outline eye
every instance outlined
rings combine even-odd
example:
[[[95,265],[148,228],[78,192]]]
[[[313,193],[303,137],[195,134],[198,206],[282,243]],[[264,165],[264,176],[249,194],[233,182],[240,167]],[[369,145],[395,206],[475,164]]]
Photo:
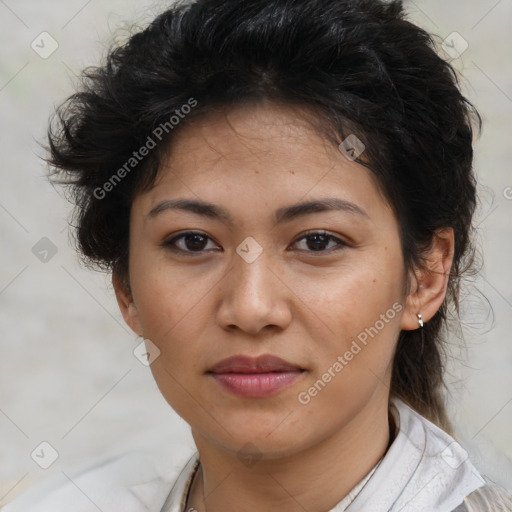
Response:
[[[208,247],[209,243],[215,246],[209,236],[202,232],[190,231],[186,231],[165,241],[160,245],[174,252],[180,252],[189,255],[205,253],[204,252],[209,249],[217,250],[213,247]],[[331,253],[342,249],[348,245],[340,239],[324,231],[314,231],[306,234],[296,240],[295,245],[302,243],[303,247],[298,249],[309,252]]]
[[[324,231],[317,231],[315,232],[310,232],[298,239],[294,245],[296,245],[303,241],[306,241],[301,250],[306,250],[306,252],[326,252],[331,253],[342,249],[348,245],[340,239]],[[334,247],[338,246],[339,247],[332,250],[333,244],[329,249],[328,245],[334,242]]]
[[[188,231],[189,232],[184,232],[168,240],[166,240],[160,245],[170,250],[175,252],[188,253],[189,256],[195,253],[201,254],[206,249],[208,249],[208,242],[212,242],[209,236],[202,232]]]

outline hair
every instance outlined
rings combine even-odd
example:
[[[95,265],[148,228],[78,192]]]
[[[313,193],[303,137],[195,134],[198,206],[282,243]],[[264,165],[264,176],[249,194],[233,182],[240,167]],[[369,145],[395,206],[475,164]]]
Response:
[[[177,4],[157,17],[147,26],[110,50],[103,65],[83,70],[80,88],[58,107],[48,129],[50,178],[66,184],[73,194],[77,250],[87,265],[116,273],[129,289],[128,260],[130,207],[135,196],[154,185],[163,153],[180,127],[216,110],[267,100],[307,108],[325,137],[337,145],[348,134],[355,134],[367,147],[358,161],[371,171],[398,219],[405,270],[425,267],[425,256],[440,228],[452,227],[456,241],[446,297],[436,314],[419,330],[401,331],[394,356],[390,395],[399,397],[436,424],[451,431],[444,404],[445,327],[452,305],[458,317],[460,281],[473,264],[472,219],[476,204],[476,181],[472,170],[474,125],[482,125],[477,111],[461,93],[457,76],[452,66],[437,54],[433,37],[407,19],[401,1],[359,0],[201,0]],[[133,154],[151,141],[155,147],[142,160]]]

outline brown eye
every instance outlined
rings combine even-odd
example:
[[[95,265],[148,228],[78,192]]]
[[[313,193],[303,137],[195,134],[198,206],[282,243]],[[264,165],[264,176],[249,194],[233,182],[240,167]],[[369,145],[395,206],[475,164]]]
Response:
[[[305,240],[306,241],[301,250],[304,250],[308,252],[333,252],[341,249],[348,245],[338,238],[326,232],[322,232],[311,232],[298,239],[295,244]],[[333,251],[331,247],[337,247]],[[333,243],[334,241],[334,245],[330,245]]]
[[[207,248],[208,244],[211,240],[206,234],[199,232],[188,231],[176,236],[169,240],[166,241],[161,245],[173,251],[187,253],[202,253]]]

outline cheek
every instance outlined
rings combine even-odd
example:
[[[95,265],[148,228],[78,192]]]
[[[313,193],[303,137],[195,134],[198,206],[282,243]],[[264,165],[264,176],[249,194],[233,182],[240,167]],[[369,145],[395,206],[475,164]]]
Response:
[[[320,283],[310,279],[302,283],[300,292],[307,307],[302,310],[310,319],[310,336],[315,365],[311,381],[329,382],[322,394],[323,398],[318,402],[348,400],[347,393],[356,396],[370,394],[380,380],[384,382],[391,369],[394,348],[400,331],[400,319],[403,308],[401,259],[399,251],[393,255],[384,250],[369,257],[362,256],[329,273],[329,277]]]
[[[391,373],[395,343],[400,331],[400,311],[402,307],[400,302],[378,301],[373,297],[368,297],[358,310],[350,309],[341,311],[335,329],[335,334],[326,339],[317,339],[315,366],[306,384],[299,390],[302,394],[296,397],[306,413],[311,414],[311,418],[315,418],[315,425],[332,423],[332,409],[337,411],[337,420],[342,423],[357,414],[363,404],[367,404],[379,389],[388,389]]]
[[[403,303],[401,274],[400,267],[391,261],[370,261],[364,258],[354,258],[353,262],[328,271],[319,279],[312,275],[305,277],[289,275],[288,278],[294,286],[294,291],[302,304],[297,306],[313,319],[317,319],[316,324],[327,337],[355,337],[366,328],[372,326],[391,308],[386,318],[386,324],[394,323],[398,307],[393,308],[393,303]]]
[[[218,279],[217,273],[205,272],[205,268],[188,268],[185,272],[182,267],[173,266],[166,262],[152,261],[148,260],[138,265],[136,260],[133,271],[133,289],[141,324],[145,334],[149,338],[154,337],[154,343],[162,343],[176,332],[183,332],[187,337],[187,330],[196,328],[201,324],[201,320],[208,317],[204,311],[209,292],[213,289]]]

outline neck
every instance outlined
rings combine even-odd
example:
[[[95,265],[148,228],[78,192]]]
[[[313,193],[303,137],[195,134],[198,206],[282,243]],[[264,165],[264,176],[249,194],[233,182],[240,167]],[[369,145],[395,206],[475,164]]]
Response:
[[[246,466],[241,463],[236,453],[225,450],[193,431],[193,435],[200,455],[201,464],[191,489],[187,510],[194,509],[198,512],[280,512],[284,509],[291,512],[329,510],[342,500],[371,470],[386,453],[391,440],[387,405],[373,410],[364,409],[350,423],[315,445],[285,457],[268,459],[264,456],[256,462]]]

